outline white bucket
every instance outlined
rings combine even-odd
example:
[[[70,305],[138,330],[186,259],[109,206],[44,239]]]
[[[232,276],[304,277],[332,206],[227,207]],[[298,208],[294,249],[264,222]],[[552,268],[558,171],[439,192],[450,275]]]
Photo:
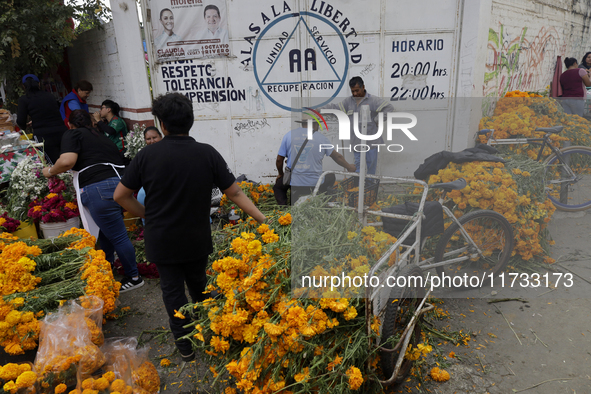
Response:
[[[63,232],[67,231],[74,227],[79,229],[80,225],[80,217],[74,217],[64,222],[60,222],[46,223],[40,222],[39,225],[45,239],[55,238]]]

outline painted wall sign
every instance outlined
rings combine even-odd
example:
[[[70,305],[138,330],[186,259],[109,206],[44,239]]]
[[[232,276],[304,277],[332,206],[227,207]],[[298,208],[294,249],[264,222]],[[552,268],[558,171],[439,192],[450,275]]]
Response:
[[[250,24],[249,29],[254,35],[243,38],[250,44],[250,49],[241,51],[243,68],[247,69],[252,66],[256,81],[262,92],[269,100],[282,109],[299,111],[299,108],[292,108],[292,97],[330,97],[316,106],[321,106],[332,100],[347,84],[347,78],[350,64],[359,63],[362,59],[357,33],[352,23],[337,6],[324,1],[313,0],[309,10],[303,11],[292,10],[286,1],[279,7],[273,6],[261,12],[261,20]]]
[[[153,12],[152,30],[155,58],[158,63],[177,60],[223,57],[230,55],[230,47],[227,26],[227,9],[225,1],[215,0],[153,0],[151,5]]]
[[[385,94],[389,95],[392,101],[417,101],[450,98],[450,83],[453,46],[453,33],[443,34],[416,34],[405,36],[392,36],[387,42],[385,68],[386,72],[385,87]]]
[[[199,103],[214,103],[232,101],[246,101],[246,90],[242,89],[236,88],[231,77],[218,76],[214,64],[198,64],[193,62],[193,60],[183,60],[169,63],[161,66],[158,71],[161,76],[161,80],[167,92],[177,92],[186,95],[192,102]]]

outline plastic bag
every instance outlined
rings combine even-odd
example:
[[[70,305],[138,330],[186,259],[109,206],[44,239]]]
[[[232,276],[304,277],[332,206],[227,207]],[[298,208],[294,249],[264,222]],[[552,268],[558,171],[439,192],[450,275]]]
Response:
[[[133,394],[154,394],[159,392],[160,386],[160,380],[155,366],[149,361],[148,354],[148,348],[143,348],[137,349],[137,338],[117,338],[107,339],[102,349],[106,355],[107,361],[106,369],[114,372],[115,377],[126,384],[126,391],[128,386],[133,386]]]
[[[103,318],[103,308],[104,302],[101,298],[94,296],[82,296],[68,302],[70,303],[74,303],[84,308],[85,321],[89,328],[91,336],[92,343],[99,347],[103,345],[104,341],[104,335],[102,330]]]
[[[35,361],[35,370],[39,376],[40,388],[40,393],[54,394],[56,387],[60,384],[71,386],[75,385],[78,379],[78,375],[88,376],[101,367],[105,362],[105,357],[99,348],[91,342],[90,330],[85,319],[85,309],[76,303],[67,303],[60,307],[57,312],[46,316],[41,325],[41,329],[39,347]]]

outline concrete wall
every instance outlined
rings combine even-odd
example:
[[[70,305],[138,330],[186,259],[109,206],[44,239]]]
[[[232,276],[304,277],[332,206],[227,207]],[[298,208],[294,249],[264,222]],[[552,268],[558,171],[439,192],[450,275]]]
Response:
[[[111,0],[111,7],[113,14],[113,20],[105,25],[103,29],[94,29],[80,35],[68,52],[70,61],[72,82],[85,79],[93,84],[94,89],[88,101],[91,111],[98,110],[102,101],[106,99],[110,99],[118,103],[122,109],[120,114],[130,126],[134,123],[153,124],[153,118],[150,112],[151,102],[151,97],[136,7],[132,0]]]
[[[536,91],[545,89],[551,81],[557,62],[556,57],[575,57],[580,62],[585,52],[591,51],[591,37],[589,29],[591,22],[591,0],[574,1],[568,0],[493,0],[486,60],[486,72],[480,94],[484,96],[499,97],[512,90]]]

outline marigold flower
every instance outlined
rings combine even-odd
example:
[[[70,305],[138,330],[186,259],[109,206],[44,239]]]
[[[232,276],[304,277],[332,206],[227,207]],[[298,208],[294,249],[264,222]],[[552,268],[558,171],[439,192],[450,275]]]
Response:
[[[59,394],[63,393],[67,390],[67,386],[64,384],[62,383],[58,385],[55,388],[54,392],[55,394]]]
[[[180,312],[175,309],[174,312],[175,312],[174,317],[181,319],[185,319],[186,317]]]
[[[349,385],[352,390],[356,390],[360,388],[363,383],[364,379],[361,372],[358,368],[354,366],[350,366],[346,373],[349,379],[348,378]]]
[[[290,213],[286,213],[285,215],[281,216],[278,220],[279,224],[283,225],[284,226],[288,225],[292,223],[292,217]]]
[[[450,374],[446,371],[437,367],[435,367],[430,371],[430,375],[432,379],[438,382],[445,382],[449,380],[450,378]]]
[[[165,367],[169,367],[171,365],[171,361],[166,358],[164,358],[160,360],[160,366]]]
[[[111,384],[111,390],[114,391],[122,392],[125,390],[126,386],[125,382],[121,379],[115,379]]]
[[[15,383],[17,388],[24,388],[32,386],[36,381],[37,379],[37,375],[35,372],[31,371],[26,371],[19,375]]]

